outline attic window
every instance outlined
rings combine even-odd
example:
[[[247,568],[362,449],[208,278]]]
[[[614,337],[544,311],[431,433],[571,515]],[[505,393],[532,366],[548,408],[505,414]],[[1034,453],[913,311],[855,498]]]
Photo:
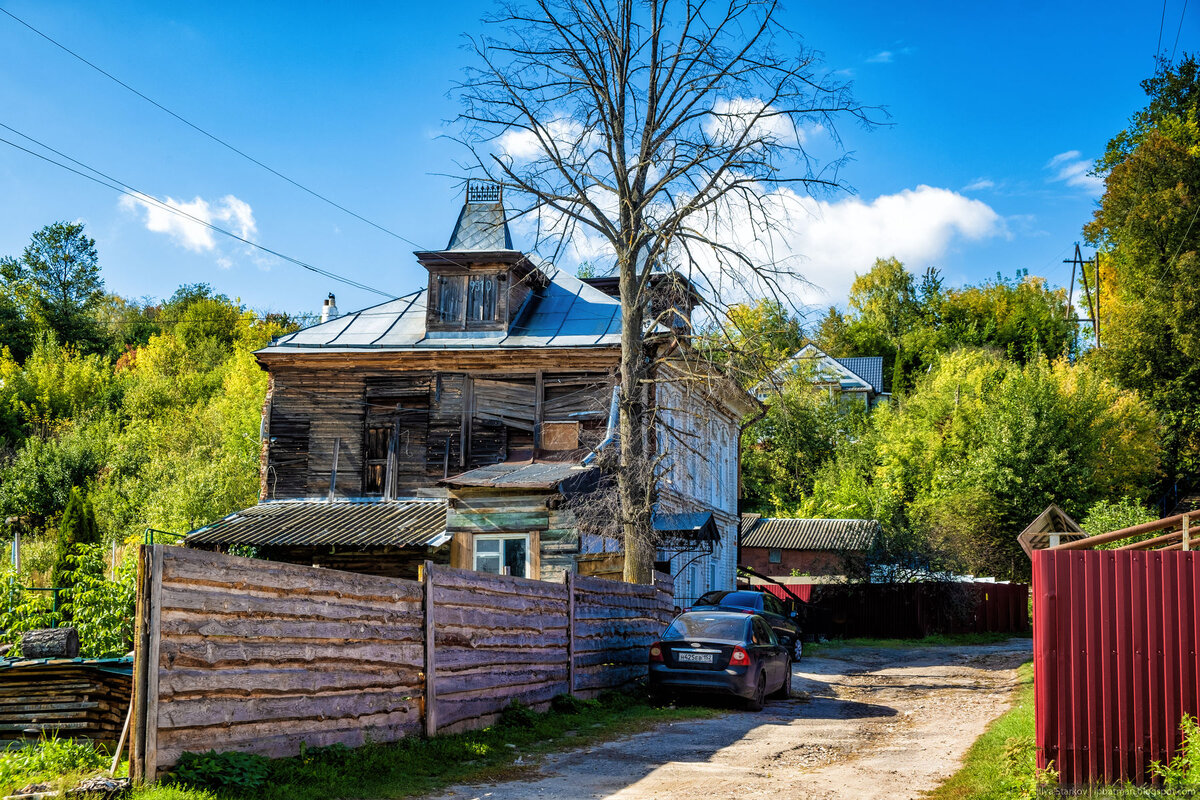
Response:
[[[466,317],[468,321],[485,322],[495,321],[497,317],[497,299],[499,288],[499,275],[486,275],[484,276],[473,276],[468,279],[466,303],[467,311]]]

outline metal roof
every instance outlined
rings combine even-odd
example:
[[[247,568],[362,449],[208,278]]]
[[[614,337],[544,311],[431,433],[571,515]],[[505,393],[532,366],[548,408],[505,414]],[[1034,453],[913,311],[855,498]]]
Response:
[[[473,198],[469,190],[467,201],[463,206],[447,247],[448,251],[481,251],[512,250],[512,242],[504,208],[498,191],[494,194],[495,200],[490,202],[473,202]]]
[[[881,525],[876,520],[762,518],[747,531],[743,529],[740,542],[741,547],[760,547],[796,550],[842,550],[857,551],[866,550],[881,531]]]
[[[871,356],[870,357],[836,358],[836,360],[864,381],[871,385],[872,389],[877,393],[883,393],[883,356]]]
[[[186,538],[187,545],[238,544],[258,546],[434,546],[446,530],[447,501],[418,499],[395,501],[358,501],[288,500],[266,502],[232,514],[212,524],[191,532]]]
[[[426,289],[313,326],[279,338],[258,353],[263,354],[290,352],[412,351],[440,349],[493,349],[537,347],[619,347],[621,321],[620,302],[557,267],[543,264],[538,268],[548,279],[546,286],[535,291],[507,332],[427,332],[426,327]]]
[[[442,483],[453,486],[475,486],[500,488],[573,489],[599,476],[598,468],[581,465],[577,459],[570,461],[555,461],[551,462],[535,461],[503,462],[477,468],[461,474],[444,479]]]
[[[654,530],[660,534],[671,534],[673,537],[691,542],[715,542],[720,540],[720,534],[711,512],[655,513],[652,524]]]

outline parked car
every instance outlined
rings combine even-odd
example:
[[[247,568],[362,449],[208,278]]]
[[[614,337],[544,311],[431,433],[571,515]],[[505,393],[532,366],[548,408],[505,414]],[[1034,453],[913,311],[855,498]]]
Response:
[[[795,611],[789,611],[778,598],[768,592],[744,590],[735,591],[712,591],[701,596],[692,606],[691,610],[722,609],[729,609],[758,614],[766,620],[782,645],[788,649],[794,661],[799,662],[803,653],[803,645],[799,614]]]
[[[767,696],[786,698],[791,691],[792,661],[790,651],[782,646],[763,617],[738,611],[688,611],[675,618],[662,635],[649,649],[649,680],[651,695],[657,700],[684,693],[733,695],[742,698],[748,710],[761,710]]]

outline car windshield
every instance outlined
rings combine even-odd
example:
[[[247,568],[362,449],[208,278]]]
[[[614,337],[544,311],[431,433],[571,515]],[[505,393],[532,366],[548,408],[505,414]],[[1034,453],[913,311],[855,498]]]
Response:
[[[722,598],[733,593],[728,591],[713,591],[704,594],[695,601],[694,606],[716,606],[721,604]]]
[[[728,640],[742,641],[744,637],[747,617],[740,617],[725,615],[685,614],[673,621],[662,637],[665,640],[693,639]]]
[[[729,606],[754,609],[762,608],[763,604],[763,598],[761,594],[757,592],[741,591],[734,591],[726,594],[720,599],[718,604],[722,606]]]

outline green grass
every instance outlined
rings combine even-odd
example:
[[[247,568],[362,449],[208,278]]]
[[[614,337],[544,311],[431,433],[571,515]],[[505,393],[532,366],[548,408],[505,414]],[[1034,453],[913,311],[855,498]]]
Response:
[[[167,785],[139,789],[132,794],[133,800],[208,800],[247,797],[264,800],[325,800],[329,798],[400,798],[431,792],[459,782],[485,782],[517,778],[531,770],[536,756],[555,750],[577,747],[652,728],[660,723],[711,717],[724,712],[702,707],[653,707],[637,696],[610,693],[600,700],[559,704],[563,710],[538,715],[521,708],[497,725],[476,731],[430,739],[412,738],[393,744],[372,744],[356,749],[314,750],[295,758],[274,760],[269,763],[270,774],[265,786],[248,793],[213,792]],[[513,764],[520,755],[523,764]]]
[[[822,643],[805,643],[805,655],[821,655],[830,651],[845,648],[905,649],[914,647],[955,646],[965,646],[995,644],[1014,638],[1028,638],[1027,635],[988,632],[990,633],[938,634],[919,639],[891,639],[857,638],[834,640]]]
[[[1018,685],[1014,703],[1010,710],[992,722],[967,752],[961,769],[928,796],[937,800],[1005,800],[1032,795],[1033,777],[1031,758],[1034,732],[1034,692],[1032,663],[1028,662],[1018,669]]]

